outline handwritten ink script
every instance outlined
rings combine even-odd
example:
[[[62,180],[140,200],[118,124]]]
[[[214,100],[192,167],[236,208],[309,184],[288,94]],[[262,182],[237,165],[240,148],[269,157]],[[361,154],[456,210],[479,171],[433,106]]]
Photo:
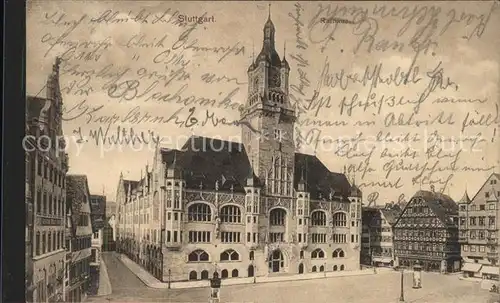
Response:
[[[498,1],[471,4],[357,3],[331,3],[281,2],[276,4],[283,13],[270,15],[274,27],[264,28],[270,12],[253,3],[182,3],[147,6],[137,3],[94,3],[90,11],[80,4],[55,1],[56,5],[42,4],[28,13],[29,41],[28,69],[41,74],[26,78],[35,93],[41,91],[56,55],[62,59],[59,71],[65,133],[73,134],[82,145],[94,146],[155,144],[169,136],[197,134],[235,138],[248,128],[258,140],[274,140],[274,129],[241,117],[253,101],[264,100],[277,90],[286,96],[280,105],[271,105],[294,113],[294,124],[289,129],[281,113],[278,125],[299,152],[314,154],[332,171],[342,172],[344,165],[346,175],[362,189],[367,202],[378,203],[407,200],[416,189],[431,189],[460,196],[467,179],[480,180],[496,169],[498,157],[498,45],[492,44],[500,21]],[[276,51],[263,66],[252,69],[257,59],[265,55],[269,47]],[[251,12],[252,20],[240,15],[240,11]],[[288,65],[290,69],[288,78],[282,74]],[[268,62],[279,64],[272,72]]]

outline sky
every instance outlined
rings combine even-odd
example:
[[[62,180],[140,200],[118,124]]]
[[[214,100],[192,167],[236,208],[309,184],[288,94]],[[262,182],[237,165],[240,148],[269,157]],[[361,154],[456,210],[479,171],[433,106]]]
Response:
[[[498,104],[499,64],[499,38],[494,29],[500,25],[498,5],[488,2],[387,2],[281,2],[271,2],[270,14],[276,29],[276,49],[282,59],[284,51],[291,68],[289,81],[305,95],[291,88],[293,100],[301,99],[301,108],[317,91],[317,96],[308,110],[300,114],[296,132],[326,141],[363,139],[361,148],[346,154],[335,152],[339,145],[310,143],[300,146],[297,151],[317,155],[331,171],[342,172],[347,168],[349,178],[362,186],[364,197],[378,191],[378,204],[397,200],[401,193],[410,198],[417,190],[431,188],[425,177],[433,167],[435,171],[429,177],[437,188],[457,200],[467,191],[472,198],[492,172],[499,172],[498,121],[494,120]],[[61,77],[65,110],[64,134],[67,138],[71,173],[87,174],[92,194],[105,193],[109,200],[114,200],[120,173],[129,179],[138,179],[153,159],[154,144],[119,145],[98,144],[92,139],[82,145],[75,142],[79,136],[88,137],[100,127],[114,134],[119,127],[163,137],[162,147],[180,148],[191,134],[239,141],[241,129],[233,125],[179,125],[175,123],[133,123],[133,119],[123,120],[132,111],[168,118],[177,113],[179,121],[188,118],[191,105],[178,104],[160,96],[173,95],[177,92],[184,97],[221,99],[233,92],[231,102],[245,105],[247,93],[247,68],[262,47],[263,28],[269,13],[267,2],[172,2],[124,1],[74,2],[54,1],[31,1],[28,6],[27,35],[27,93],[32,96],[41,92],[56,56],[63,57]],[[442,123],[448,118],[454,123],[397,125],[389,121],[407,121],[415,110],[414,103],[390,107],[391,100],[417,100],[429,87],[433,88],[413,116],[414,121],[432,121],[441,114]],[[231,121],[239,119],[239,110],[197,105],[191,116],[203,121],[208,113]],[[380,80],[375,84],[368,79],[362,84],[365,71],[379,70],[382,79],[401,77],[412,66],[413,81],[397,85]],[[389,134],[395,137],[418,136],[420,140],[411,144],[373,142],[378,133]],[[179,26],[175,21],[180,15],[213,17],[212,21],[194,26],[190,23]],[[439,145],[432,155],[425,154],[435,130],[443,140],[453,138],[457,145]],[[429,48],[417,55],[411,43],[417,35],[422,42],[431,29]],[[354,106],[350,115],[346,113],[347,105],[366,101],[370,95],[375,102],[369,106]],[[120,98],[126,80],[140,85]],[[306,125],[314,121],[346,122],[322,126]],[[330,23],[335,11],[335,17],[356,23]],[[472,149],[470,143],[479,135],[484,140]],[[415,168],[426,164],[428,169],[422,176]],[[115,83],[110,75],[126,71]],[[415,152],[401,156],[401,152],[408,147]],[[406,167],[408,171],[397,171],[398,165]],[[388,100],[380,107],[381,98]],[[146,47],[158,42],[157,47]]]

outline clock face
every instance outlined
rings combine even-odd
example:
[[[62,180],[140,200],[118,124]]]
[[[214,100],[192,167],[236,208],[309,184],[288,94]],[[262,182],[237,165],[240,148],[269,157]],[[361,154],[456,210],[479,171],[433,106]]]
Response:
[[[277,73],[276,72],[273,76],[273,81],[275,85],[276,86],[280,86],[281,84],[280,79],[280,75]]]

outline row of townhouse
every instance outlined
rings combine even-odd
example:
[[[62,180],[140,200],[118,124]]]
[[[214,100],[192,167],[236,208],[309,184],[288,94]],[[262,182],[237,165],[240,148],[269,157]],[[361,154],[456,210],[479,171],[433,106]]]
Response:
[[[466,190],[461,199],[456,202],[446,194],[436,192],[432,187],[430,191],[420,190],[401,208],[396,209],[392,206],[380,208],[374,207],[363,207],[363,223],[361,262],[365,264],[410,267],[418,263],[427,271],[453,272],[462,271],[465,277],[479,277],[498,280],[499,274],[499,244],[498,237],[499,225],[498,220],[500,189],[500,174],[494,172],[486,180],[474,196],[470,198]]]
[[[25,257],[26,265],[25,270],[26,302],[79,302],[86,297],[90,276],[92,225],[90,218],[89,193],[86,176],[68,175],[69,159],[64,151],[65,143],[62,130],[62,110],[63,102],[59,85],[59,70],[60,60],[57,58],[44,88],[37,96],[27,96],[26,101],[26,136],[24,141],[26,178],[25,191],[26,217],[25,233],[26,253]]]

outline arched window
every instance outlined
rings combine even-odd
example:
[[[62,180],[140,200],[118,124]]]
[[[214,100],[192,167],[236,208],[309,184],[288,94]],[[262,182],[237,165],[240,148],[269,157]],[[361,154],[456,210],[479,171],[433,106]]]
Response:
[[[341,258],[345,257],[345,254],[343,250],[339,248],[335,250],[332,255],[333,258]]]
[[[189,280],[197,280],[197,272],[195,271],[191,271],[189,274]]]
[[[302,249],[300,252],[300,259],[303,259],[304,257],[304,252]]]
[[[249,259],[252,260],[254,260],[254,251],[250,251],[249,255]]]
[[[343,271],[345,269],[344,265],[341,265],[340,267],[340,271]]]
[[[211,210],[209,205],[202,203],[197,203],[189,206],[188,211],[188,219],[189,221],[193,221],[210,222],[211,220]]]
[[[239,260],[239,254],[235,251],[231,249],[225,251],[220,254],[220,260],[223,261],[235,261]]]
[[[317,272],[317,267],[315,266],[312,267],[312,272]]]
[[[333,266],[333,271],[337,271],[338,270],[338,266],[336,265]]]
[[[231,277],[238,277],[238,270],[237,269],[233,269],[232,272]]]
[[[326,215],[324,211],[313,211],[311,215],[311,222],[312,226],[326,226]]]
[[[270,211],[270,225],[273,226],[284,226],[286,221],[286,212],[284,209],[278,208],[276,208]]]
[[[315,250],[311,253],[311,258],[313,259],[324,258],[325,256],[325,255],[324,251],[319,248]]]
[[[189,262],[204,262],[209,261],[209,256],[205,251],[201,250],[195,250],[189,254],[188,259]]]
[[[220,211],[220,216],[221,222],[228,223],[241,223],[241,211],[239,207],[234,205],[227,205],[223,207],[222,207]]]
[[[304,266],[301,262],[299,265],[298,272],[299,274],[303,274],[304,272]]]
[[[322,272],[324,271],[324,266],[322,266],[324,265],[320,266],[319,271]]]
[[[203,270],[201,273],[201,279],[204,280],[208,280],[209,278],[209,274],[207,270]]]
[[[334,214],[333,218],[334,226],[339,227],[343,227],[347,226],[347,217],[345,213],[341,212],[338,212]]]
[[[228,278],[228,271],[225,269],[221,271],[221,278]]]

